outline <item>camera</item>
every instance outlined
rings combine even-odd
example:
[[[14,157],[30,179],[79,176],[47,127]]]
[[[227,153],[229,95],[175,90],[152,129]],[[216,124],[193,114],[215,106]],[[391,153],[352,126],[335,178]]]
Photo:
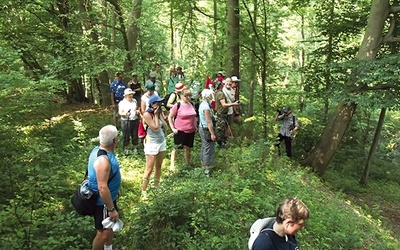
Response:
[[[283,114],[282,110],[277,109],[276,112],[277,110],[278,115],[282,115]]]

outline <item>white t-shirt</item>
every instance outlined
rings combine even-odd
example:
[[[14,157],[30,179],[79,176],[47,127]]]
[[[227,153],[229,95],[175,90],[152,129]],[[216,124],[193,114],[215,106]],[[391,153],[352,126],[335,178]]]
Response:
[[[137,113],[136,111],[138,107],[137,101],[136,101],[133,97],[131,102],[124,98],[123,100],[119,102],[118,107],[119,105],[119,110],[123,110],[127,113],[130,109],[130,113],[129,120],[136,120],[137,118]],[[128,120],[128,117],[124,116],[121,116],[121,120]]]
[[[229,91],[227,88],[223,87],[223,92],[226,97],[226,98],[227,103],[233,103],[235,99],[235,91],[233,89],[229,89]],[[233,108],[231,105],[228,109],[228,111],[227,115],[229,115],[233,114]]]
[[[145,102],[146,103],[145,112],[149,107],[149,103],[148,103],[150,96],[146,95],[148,94],[146,93],[142,95],[141,100]],[[157,95],[158,97],[158,95],[157,91],[154,91],[154,95]]]

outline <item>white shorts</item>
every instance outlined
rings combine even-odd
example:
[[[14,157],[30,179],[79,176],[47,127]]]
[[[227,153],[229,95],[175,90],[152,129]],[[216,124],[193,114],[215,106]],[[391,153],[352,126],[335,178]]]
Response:
[[[146,143],[144,139],[144,151],[145,155],[156,155],[160,152],[166,151],[166,140],[165,140],[161,143]]]

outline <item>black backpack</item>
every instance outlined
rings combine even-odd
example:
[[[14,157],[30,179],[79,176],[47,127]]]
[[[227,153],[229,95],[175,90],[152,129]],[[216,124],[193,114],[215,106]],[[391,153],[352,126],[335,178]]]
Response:
[[[175,97],[174,103],[177,99],[177,94],[174,92],[170,92],[172,93],[167,93],[169,94],[165,95],[163,102],[164,107],[168,110],[171,109],[167,107],[167,104],[169,99],[172,94],[176,96]]]

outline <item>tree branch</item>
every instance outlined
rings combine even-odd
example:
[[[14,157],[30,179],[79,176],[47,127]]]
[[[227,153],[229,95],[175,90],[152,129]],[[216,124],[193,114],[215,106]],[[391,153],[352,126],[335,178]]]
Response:
[[[400,12],[400,6],[391,6],[389,9],[389,13],[396,13]]]
[[[215,17],[212,15],[210,15],[201,10],[199,7],[198,8],[195,2],[193,6],[194,8],[194,9],[203,15],[210,18],[215,19],[219,21],[222,19]]]

